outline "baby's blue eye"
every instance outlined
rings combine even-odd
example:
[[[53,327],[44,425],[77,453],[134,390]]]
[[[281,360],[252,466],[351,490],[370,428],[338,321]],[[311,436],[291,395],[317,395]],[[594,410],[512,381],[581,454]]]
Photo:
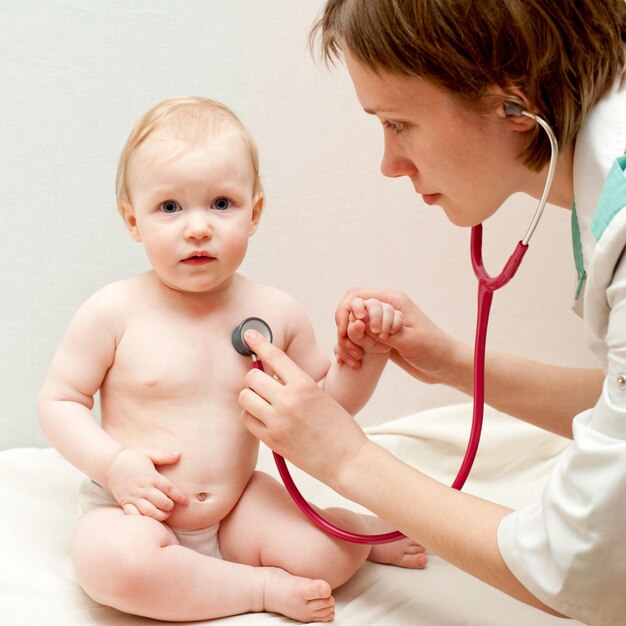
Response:
[[[212,208],[221,211],[228,209],[231,205],[232,204],[230,200],[226,198],[222,197],[220,197],[215,200],[212,205]]]
[[[160,208],[164,213],[174,213],[182,209],[177,202],[172,200],[169,200],[161,203]]]

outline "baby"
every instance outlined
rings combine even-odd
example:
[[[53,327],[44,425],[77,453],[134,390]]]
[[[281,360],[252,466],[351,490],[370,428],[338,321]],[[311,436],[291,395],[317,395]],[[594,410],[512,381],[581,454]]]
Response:
[[[71,557],[79,583],[94,600],[126,612],[162,620],[191,621],[259,611],[276,612],[300,621],[331,621],[334,616],[333,589],[347,581],[366,559],[413,568],[425,566],[423,548],[409,540],[373,547],[343,542],[320,531],[297,509],[283,487],[266,474],[255,471],[259,442],[242,426],[237,398],[251,362],[231,347],[231,331],[244,317],[260,316],[270,324],[277,345],[351,413],[357,412],[370,397],[389,355],[366,353],[359,370],[331,362],[316,342],[312,326],[302,308],[284,292],[250,281],[237,272],[262,213],[263,201],[255,143],[237,117],[222,104],[202,98],[177,98],[155,105],[135,126],[121,155],[117,181],[118,208],[133,239],[144,244],[152,269],[144,274],[103,287],[78,309],[54,358],[40,394],[39,411],[43,431],[62,455],[88,476],[79,493],[83,513],[72,537]],[[336,524],[358,532],[375,533],[390,530],[381,520],[335,507],[323,514]],[[388,306],[371,304],[370,324],[389,334],[400,326],[399,314]],[[91,412],[97,391],[101,402],[101,426]]]

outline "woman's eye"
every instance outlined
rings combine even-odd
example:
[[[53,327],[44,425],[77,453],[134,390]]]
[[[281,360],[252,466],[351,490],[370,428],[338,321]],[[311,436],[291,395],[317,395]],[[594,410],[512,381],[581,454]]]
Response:
[[[404,124],[400,122],[394,122],[386,120],[383,124],[385,128],[391,129],[395,134],[400,134],[404,129]]]
[[[212,205],[212,208],[221,211],[228,209],[231,205],[232,204],[230,200],[226,198],[222,197],[220,197],[215,200]]]
[[[160,208],[164,213],[174,213],[182,209],[177,202],[172,200],[169,200],[161,203]]]

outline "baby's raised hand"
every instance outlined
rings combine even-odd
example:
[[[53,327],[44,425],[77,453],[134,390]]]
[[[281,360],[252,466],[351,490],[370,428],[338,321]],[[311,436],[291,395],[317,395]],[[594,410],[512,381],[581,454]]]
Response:
[[[175,464],[179,459],[181,454],[160,450],[128,448],[121,450],[114,459],[109,469],[106,486],[127,515],[144,515],[163,522],[168,518],[176,503],[183,505],[188,504],[188,497],[157,470],[157,466]]]
[[[364,352],[371,353],[385,353],[392,349],[385,342],[390,336],[398,332],[403,325],[403,317],[402,312],[394,308],[391,304],[372,298],[365,300],[359,297],[354,297],[348,304],[348,318],[345,335],[339,335],[335,353],[339,361],[348,363],[353,365],[362,359]]]

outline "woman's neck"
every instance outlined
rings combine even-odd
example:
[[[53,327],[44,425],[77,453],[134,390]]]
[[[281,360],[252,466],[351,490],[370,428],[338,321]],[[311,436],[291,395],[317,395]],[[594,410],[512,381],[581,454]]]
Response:
[[[559,156],[552,185],[548,199],[551,204],[571,210],[574,201],[573,186],[573,168],[574,146],[571,144],[559,151]],[[527,192],[533,197],[539,199],[542,194],[549,166],[547,163],[542,170],[536,173],[530,186]]]

